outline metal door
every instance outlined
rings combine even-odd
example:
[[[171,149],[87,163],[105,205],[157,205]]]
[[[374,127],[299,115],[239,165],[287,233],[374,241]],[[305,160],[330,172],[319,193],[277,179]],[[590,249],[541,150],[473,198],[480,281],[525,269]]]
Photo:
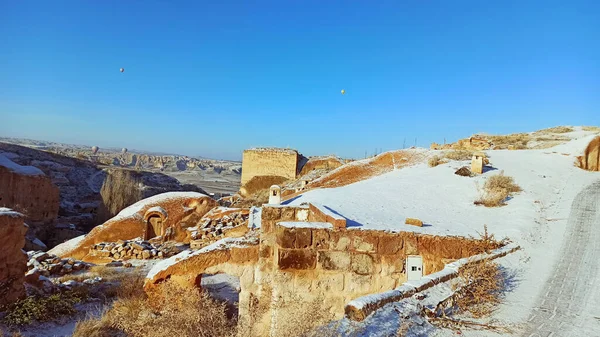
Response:
[[[406,264],[407,278],[408,281],[415,280],[420,280],[423,275],[423,265],[422,256],[418,255],[409,255],[406,260]]]

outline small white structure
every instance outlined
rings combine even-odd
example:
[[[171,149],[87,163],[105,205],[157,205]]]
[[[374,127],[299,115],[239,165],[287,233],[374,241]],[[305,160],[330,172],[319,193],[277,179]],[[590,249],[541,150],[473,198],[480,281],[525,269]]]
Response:
[[[277,185],[273,185],[270,187],[269,198],[269,202],[267,203],[274,205],[279,205],[281,202],[281,188]]]
[[[418,255],[409,255],[406,259],[406,267],[407,279],[408,281],[415,280],[420,280],[423,275],[423,263],[422,256]]]

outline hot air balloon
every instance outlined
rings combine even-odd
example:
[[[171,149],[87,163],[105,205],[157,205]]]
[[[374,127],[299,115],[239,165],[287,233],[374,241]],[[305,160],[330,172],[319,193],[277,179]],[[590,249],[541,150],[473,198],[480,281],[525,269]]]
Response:
[[[124,72],[124,68],[120,68],[120,72],[123,73]]]
[[[343,95],[345,94],[345,90],[343,88],[341,91],[342,96]]]
[[[99,148],[96,146],[92,146],[92,153],[95,154],[98,152]]]
[[[127,152],[127,148],[122,148],[121,152],[124,154]]]

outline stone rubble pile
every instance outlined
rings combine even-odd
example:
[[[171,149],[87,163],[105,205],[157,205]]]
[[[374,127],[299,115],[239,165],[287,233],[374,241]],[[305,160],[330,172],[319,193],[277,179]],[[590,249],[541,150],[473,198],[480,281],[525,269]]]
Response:
[[[168,242],[163,244],[151,243],[147,241],[135,240],[122,240],[115,242],[108,242],[95,244],[90,250],[90,254],[100,257],[110,258],[115,260],[140,259],[144,259],[167,258],[177,254],[185,249],[184,244],[173,244]]]
[[[241,225],[247,225],[248,215],[241,212],[238,212],[229,214],[217,219],[212,219],[208,218],[203,220],[203,221],[198,227],[190,228],[192,240],[210,240],[223,238],[225,232]]]
[[[27,265],[28,269],[28,274],[35,270],[40,274],[47,277],[50,276],[59,276],[69,274],[76,271],[89,269],[92,265],[88,263],[70,258],[63,258],[41,251],[27,251],[28,261]]]

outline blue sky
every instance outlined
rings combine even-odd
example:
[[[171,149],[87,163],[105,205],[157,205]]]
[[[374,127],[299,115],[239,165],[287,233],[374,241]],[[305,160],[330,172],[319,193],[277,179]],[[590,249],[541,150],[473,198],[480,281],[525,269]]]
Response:
[[[530,131],[557,125],[600,125],[600,1],[242,1],[0,1],[0,136],[21,137],[72,143],[176,153],[239,160],[243,149],[256,146],[294,147],[306,155],[335,154],[346,157],[362,158],[378,149],[388,150],[410,145],[428,146],[432,142],[454,141],[477,132],[502,133]]]

